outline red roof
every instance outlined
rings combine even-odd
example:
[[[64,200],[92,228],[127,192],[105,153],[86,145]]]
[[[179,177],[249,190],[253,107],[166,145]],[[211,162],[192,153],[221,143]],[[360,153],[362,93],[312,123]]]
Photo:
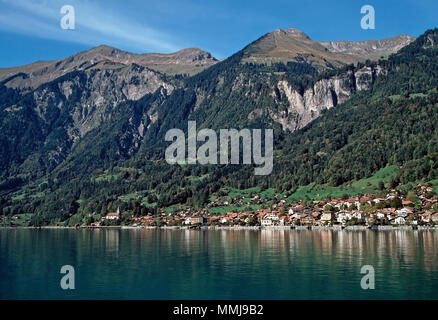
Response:
[[[107,216],[119,216],[119,213],[115,212],[113,213],[108,213]]]

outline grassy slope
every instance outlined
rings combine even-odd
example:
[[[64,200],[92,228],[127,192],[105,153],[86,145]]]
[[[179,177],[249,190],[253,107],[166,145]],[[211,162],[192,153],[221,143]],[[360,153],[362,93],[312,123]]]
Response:
[[[312,200],[319,200],[334,197],[340,197],[346,194],[350,196],[367,193],[375,193],[379,191],[378,185],[380,181],[387,182],[398,173],[398,166],[392,165],[379,170],[371,177],[354,181],[350,184],[335,187],[323,185],[312,184],[298,188],[296,192],[291,195],[288,199],[301,199],[308,198]]]

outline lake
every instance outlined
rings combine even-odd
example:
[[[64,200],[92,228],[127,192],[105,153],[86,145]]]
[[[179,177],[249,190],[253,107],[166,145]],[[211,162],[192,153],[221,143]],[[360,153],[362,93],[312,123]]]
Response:
[[[438,299],[438,231],[414,230],[377,231],[285,230],[156,230],[134,229],[116,229],[0,229],[0,299]],[[75,271],[75,290],[63,290],[59,283],[64,275],[59,272],[63,265],[72,265]],[[361,268],[364,264],[373,266],[375,274],[375,290],[365,290],[361,288]]]

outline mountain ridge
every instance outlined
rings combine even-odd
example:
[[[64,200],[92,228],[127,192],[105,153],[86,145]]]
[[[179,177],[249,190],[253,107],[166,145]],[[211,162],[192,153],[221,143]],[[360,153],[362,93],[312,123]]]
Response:
[[[317,67],[320,71],[328,68],[332,69],[348,64],[379,59],[397,51],[413,41],[415,37],[404,35],[400,35],[390,38],[379,40],[355,41],[313,41],[306,33],[294,28],[280,29],[265,34],[244,49],[245,55],[243,62],[265,63],[288,62],[307,62]],[[4,81],[18,74],[23,74],[23,78],[15,77],[13,81],[4,84],[10,87],[19,88],[36,87],[74,70],[80,70],[91,67],[95,64],[105,61],[122,65],[137,64],[168,75],[184,74],[193,75],[215,64],[219,61],[208,52],[197,48],[186,48],[173,53],[164,54],[160,53],[144,53],[140,54],[127,52],[107,45],[100,45],[87,50],[82,51],[65,58],[47,61],[37,61],[26,65],[7,68],[0,68],[0,81]],[[100,67],[106,67],[102,63]]]
[[[267,33],[249,45],[246,49],[246,56],[244,60],[247,62],[262,63],[269,63],[295,61],[305,61],[320,68],[331,68],[353,63],[364,62],[367,60],[376,60],[380,58],[396,52],[413,41],[415,37],[404,35],[400,35],[390,38],[379,40],[355,41],[314,41],[306,33],[294,28],[284,29],[280,29]]]
[[[152,53],[138,54],[125,51],[105,45],[101,45],[90,49],[82,51],[65,58],[47,61],[40,61],[22,66],[7,68],[0,68],[0,81],[4,81],[10,77],[22,73],[26,75],[22,80],[9,83],[5,83],[5,85],[16,88],[23,88],[30,87],[35,88],[44,83],[46,83],[74,70],[81,70],[89,68],[98,63],[105,61],[123,65],[137,64],[162,73],[173,75],[180,73],[194,74],[218,62],[211,54],[198,48],[191,48],[183,49],[173,53],[167,54],[160,54]]]
[[[355,54],[360,54],[360,55],[368,53],[373,57],[380,58],[378,55],[387,56],[398,51],[410,43],[415,40],[415,37],[405,34],[400,34],[400,35],[392,37],[379,40],[351,41],[342,40],[330,41],[320,41],[319,43],[326,47],[329,51],[334,52],[340,52],[354,55]]]

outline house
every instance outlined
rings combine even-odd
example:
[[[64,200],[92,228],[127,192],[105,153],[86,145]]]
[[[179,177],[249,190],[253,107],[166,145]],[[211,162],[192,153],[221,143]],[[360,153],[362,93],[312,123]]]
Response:
[[[300,219],[301,218],[301,214],[299,213],[293,213],[295,214],[291,215],[290,219]]]
[[[300,223],[306,225],[313,225],[315,222],[315,220],[312,215],[302,215],[300,218]]]
[[[312,210],[308,209],[305,209],[301,212],[306,215],[311,215],[312,214]]]
[[[276,215],[272,213],[268,215],[264,218],[269,219],[273,221],[278,221],[279,219],[280,218]]]
[[[312,214],[313,218],[316,220],[321,216],[321,212],[317,211],[313,211]]]
[[[406,219],[403,217],[399,216],[399,217],[394,218],[396,219],[391,220],[391,224],[393,224],[402,225],[406,223]]]
[[[335,220],[335,214],[331,212],[324,212],[321,216],[320,221],[323,223],[329,223]]]
[[[428,210],[423,213],[419,215],[422,222],[429,223],[431,221],[433,213],[433,211]]]
[[[362,218],[362,213],[358,211],[356,213],[355,211],[352,215],[352,217],[358,220],[362,220],[363,216]]]
[[[195,216],[191,217],[188,217],[184,222],[185,225],[190,225],[203,224],[205,220],[202,216]]]
[[[360,202],[358,197],[349,197],[344,203],[344,207],[351,208],[349,207],[354,206],[358,209],[360,209]]]
[[[385,213],[381,212],[377,212],[376,216],[377,216],[378,219],[384,219],[386,217]]]
[[[298,214],[302,212],[304,208],[303,207],[300,203],[299,205],[295,205],[295,206],[290,208],[288,212],[290,214],[288,215],[293,215]]]
[[[282,216],[279,221],[279,224],[283,226],[286,225],[286,224],[288,220],[289,219],[285,216]]]
[[[203,224],[205,220],[204,217],[200,216],[194,216],[189,218],[192,225],[199,224]]]
[[[272,220],[267,218],[263,218],[262,220],[261,218],[261,225],[264,226],[271,226],[273,225],[273,221]]]
[[[112,213],[108,213],[105,217],[105,219],[112,220],[116,220],[120,219],[120,210],[118,207],[117,212]]]
[[[336,217],[336,221],[341,224],[345,222],[347,219],[348,221],[347,214],[346,212],[339,212]]]
[[[225,224],[231,221],[232,221],[232,219],[228,217],[223,217],[220,219],[220,223],[223,224]]]
[[[397,215],[400,217],[404,217],[408,216],[408,215],[413,213],[413,210],[408,208],[403,208],[399,210],[396,210]]]
[[[330,202],[326,204],[332,207],[332,208],[336,208],[340,209],[343,204],[344,203],[342,203],[338,200],[336,199],[334,199]]]

